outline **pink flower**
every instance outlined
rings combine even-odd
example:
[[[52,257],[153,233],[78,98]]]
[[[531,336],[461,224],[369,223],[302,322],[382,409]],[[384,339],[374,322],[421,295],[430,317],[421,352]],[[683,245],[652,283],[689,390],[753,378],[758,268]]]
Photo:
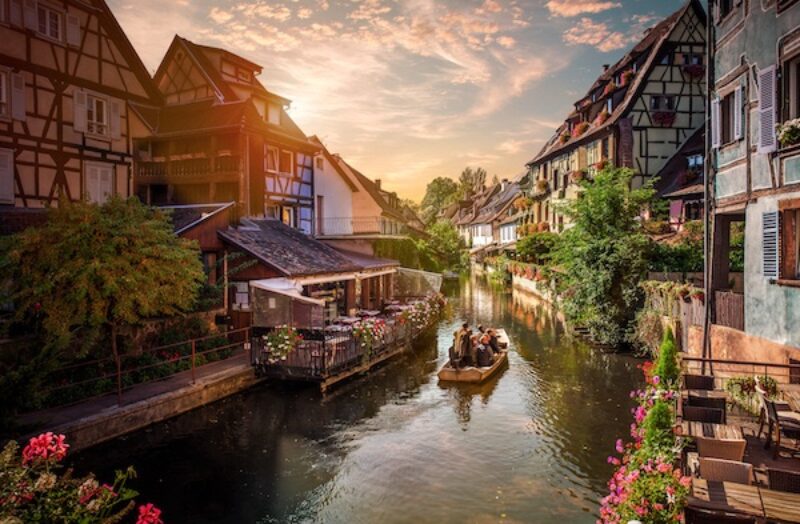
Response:
[[[65,435],[55,435],[51,432],[47,432],[35,437],[31,438],[28,444],[23,450],[23,464],[27,464],[38,459],[48,461],[52,459],[56,462],[61,461],[66,456],[69,445],[65,443]]]
[[[139,515],[136,524],[164,524],[160,517],[161,515],[161,510],[156,507],[150,502],[139,507]]]
[[[652,382],[654,385],[658,385],[660,382],[660,378],[658,375],[654,375],[652,378]]]
[[[624,448],[622,439],[617,439],[616,443],[615,448],[618,453],[622,453],[624,452]]]

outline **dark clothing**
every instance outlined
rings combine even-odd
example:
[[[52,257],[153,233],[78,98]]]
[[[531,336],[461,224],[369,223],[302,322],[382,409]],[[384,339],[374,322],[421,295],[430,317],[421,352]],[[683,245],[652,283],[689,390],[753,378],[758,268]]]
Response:
[[[493,362],[493,354],[491,348],[488,346],[480,344],[477,349],[477,357],[478,367],[490,367]]]
[[[468,332],[465,332],[461,337],[459,341],[459,347],[456,352],[460,356],[462,365],[473,365],[473,358],[472,341],[470,336]]]
[[[493,353],[499,353],[500,351],[499,344],[498,340],[496,336],[492,335],[490,338],[489,345],[490,346]]]

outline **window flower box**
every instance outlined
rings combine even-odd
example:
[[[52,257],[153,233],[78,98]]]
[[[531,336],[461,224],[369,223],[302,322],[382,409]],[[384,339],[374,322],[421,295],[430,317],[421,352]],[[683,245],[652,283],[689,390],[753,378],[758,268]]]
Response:
[[[616,86],[613,82],[609,82],[605,87],[603,91],[603,96],[607,96],[614,92],[616,88]]]
[[[800,117],[783,123],[778,126],[778,139],[782,147],[788,147],[800,143]]]
[[[682,71],[689,77],[696,80],[703,79],[705,76],[705,66],[698,64],[687,64],[682,67]]]
[[[590,126],[589,122],[581,122],[574,127],[572,133],[572,138],[577,138],[584,134],[588,130]]]
[[[676,118],[676,113],[673,111],[655,111],[652,116],[654,124],[661,127],[671,127],[674,125]]]
[[[559,143],[564,144],[565,144],[570,140],[571,136],[568,132],[564,131],[559,137]]]
[[[621,74],[621,86],[625,86],[629,84],[633,79],[635,75],[634,71],[630,69],[628,70],[627,70]]]
[[[611,116],[609,112],[605,109],[604,110],[600,112],[597,116],[594,121],[594,125],[599,126],[605,123],[610,117]]]

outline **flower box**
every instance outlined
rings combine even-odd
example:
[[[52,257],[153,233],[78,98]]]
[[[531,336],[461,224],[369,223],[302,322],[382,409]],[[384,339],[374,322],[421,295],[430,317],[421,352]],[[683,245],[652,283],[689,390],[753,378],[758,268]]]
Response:
[[[605,123],[610,117],[611,116],[609,112],[605,109],[604,110],[600,112],[597,116],[594,121],[594,125],[599,126]]]
[[[568,132],[563,132],[559,137],[559,143],[564,144],[568,142],[570,140],[571,136]]]
[[[605,87],[603,91],[603,96],[607,96],[614,92],[617,86],[612,82],[609,82]]]
[[[787,147],[800,143],[800,119],[794,119],[783,123],[778,126],[778,139],[782,147]]]
[[[705,77],[705,66],[698,64],[687,64],[682,67],[682,71],[691,78],[696,80],[701,79]]]
[[[572,133],[572,138],[577,138],[584,134],[588,130],[590,126],[589,122],[581,122],[574,127]]]
[[[572,182],[574,183],[578,183],[584,180],[586,176],[586,171],[584,170],[580,170],[576,171],[573,171],[570,176]]]
[[[622,73],[621,78],[621,86],[625,86],[629,84],[633,79],[635,75],[634,71],[629,69]]]

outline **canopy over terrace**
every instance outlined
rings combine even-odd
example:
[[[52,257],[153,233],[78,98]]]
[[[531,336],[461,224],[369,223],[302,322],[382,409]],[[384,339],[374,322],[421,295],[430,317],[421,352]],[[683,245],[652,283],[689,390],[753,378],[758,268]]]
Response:
[[[290,325],[298,329],[310,330],[321,329],[324,325],[324,315],[325,301],[312,298],[302,295],[302,286],[294,281],[286,278],[273,278],[251,281],[250,285],[253,310],[253,325],[261,327],[274,327],[284,325]]]

